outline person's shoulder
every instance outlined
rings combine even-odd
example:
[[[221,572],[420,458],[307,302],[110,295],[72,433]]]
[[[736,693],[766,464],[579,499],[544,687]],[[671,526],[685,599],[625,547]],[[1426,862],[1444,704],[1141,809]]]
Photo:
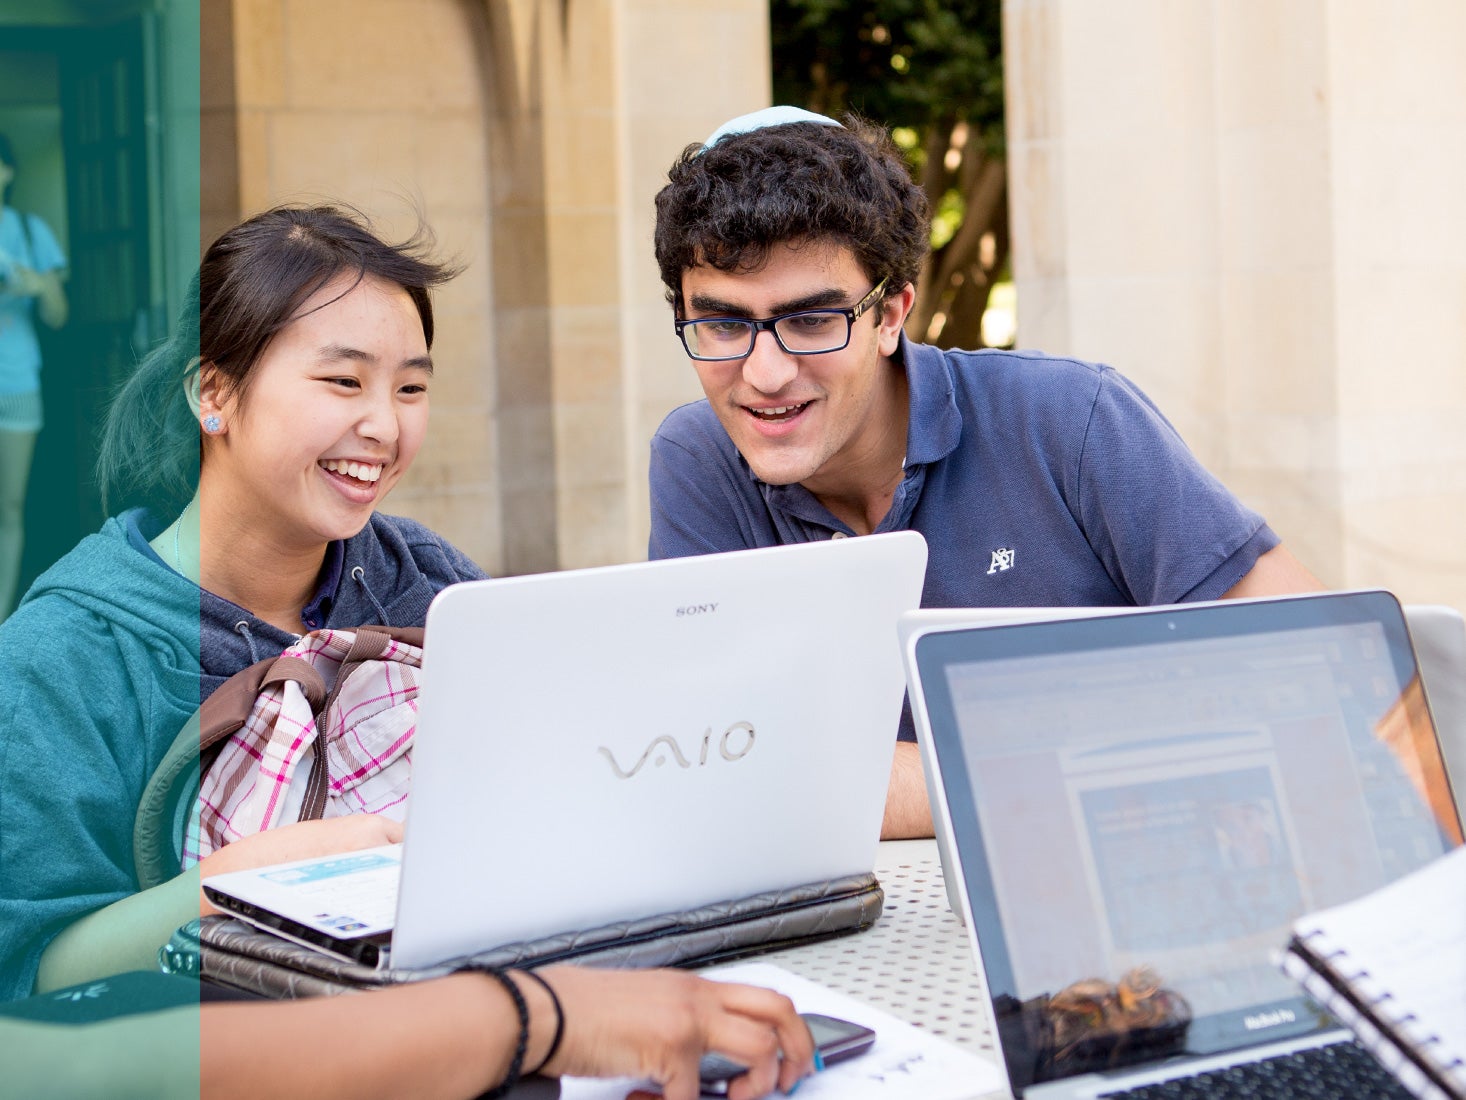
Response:
[[[138,510],[109,518],[97,533],[89,534],[43,572],[24,595],[15,611],[0,627],[0,644],[12,644],[10,631],[26,631],[38,634],[59,634],[82,629],[111,633],[135,633],[149,637],[168,630],[197,631],[198,616],[197,587],[176,574],[145,550],[145,537],[138,525],[144,514]]]
[[[1017,431],[1026,431],[1037,421],[1084,422],[1110,379],[1118,377],[1112,367],[1096,362],[1039,352],[996,349],[950,350],[916,346],[913,361],[922,370],[945,369],[951,389],[951,397],[966,420],[976,416],[990,431],[1004,426]]]
[[[703,399],[677,407],[666,416],[651,441],[653,463],[681,467],[689,463],[725,469],[739,466],[741,461],[737,448],[707,401]]]
[[[24,217],[24,225],[27,231],[36,236],[42,236],[47,240],[54,243],[57,239],[54,231],[42,215],[32,212],[27,212],[19,216]]]
[[[664,417],[654,436],[654,440],[688,443],[705,441],[710,438],[727,438],[726,434],[707,400],[701,399],[676,407]]]
[[[422,523],[407,517],[374,512],[366,528],[347,542],[348,560],[358,556],[371,557],[374,551],[401,561],[410,561],[431,578],[447,582],[483,578],[488,575],[465,554],[444,537]]]
[[[48,271],[66,267],[67,261],[58,239],[47,221],[40,215],[33,212],[17,213],[17,228],[23,235],[29,246],[33,261],[39,269]]]
[[[13,659],[17,654],[31,656],[54,648],[53,639],[69,648],[94,644],[112,633],[112,622],[97,605],[70,597],[74,590],[52,587],[29,595],[0,626],[0,652]]]
[[[1103,378],[1114,373],[1113,368],[1101,363],[1034,350],[996,349],[965,350],[955,349],[931,349],[942,356],[956,381],[969,386],[986,387],[1001,387],[1041,394],[1053,389],[1067,389],[1077,384],[1096,389]]]
[[[138,521],[130,512],[107,519],[100,530],[86,536],[40,574],[22,599],[22,605],[44,595],[69,594],[80,599],[94,595],[104,598],[116,592],[119,580],[132,577],[142,567],[152,565],[134,542]]]
[[[74,579],[80,570],[93,577],[97,590],[105,586],[106,567],[118,563],[95,534],[74,549],[48,572],[61,572],[74,578],[63,583],[42,584],[44,576],[0,627],[0,674],[13,690],[6,693],[5,719],[0,725],[10,730],[43,685],[75,684],[80,695],[104,702],[112,697],[125,676],[123,655],[127,638],[104,600],[95,597]]]

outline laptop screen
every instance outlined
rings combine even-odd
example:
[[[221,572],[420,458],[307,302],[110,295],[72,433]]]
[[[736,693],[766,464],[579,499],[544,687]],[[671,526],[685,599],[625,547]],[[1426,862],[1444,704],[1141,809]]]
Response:
[[[1294,919],[1314,909],[1349,900],[1432,860],[1461,837],[1398,604],[1384,593],[1352,593],[929,634],[917,641],[917,658],[974,923],[1013,1086],[1182,1054],[1212,1053],[1332,1026],[1271,963]]]

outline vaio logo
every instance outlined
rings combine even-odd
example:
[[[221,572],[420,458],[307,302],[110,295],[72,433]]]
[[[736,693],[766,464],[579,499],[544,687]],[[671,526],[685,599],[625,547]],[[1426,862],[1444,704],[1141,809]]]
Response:
[[[597,749],[609,762],[616,776],[621,779],[628,779],[636,775],[654,754],[653,765],[658,768],[667,763],[669,756],[683,769],[706,766],[715,738],[710,727],[701,738],[695,764],[684,754],[674,737],[663,735],[653,740],[629,770],[623,768],[609,748],[602,746]],[[739,760],[746,756],[754,746],[756,736],[753,726],[745,721],[738,721],[726,728],[717,740],[717,752],[725,760],[731,762]]]

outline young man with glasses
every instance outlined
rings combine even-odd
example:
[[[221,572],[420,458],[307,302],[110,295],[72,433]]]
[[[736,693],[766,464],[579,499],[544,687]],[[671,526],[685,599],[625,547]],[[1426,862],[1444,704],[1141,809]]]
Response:
[[[707,398],[671,412],[651,443],[651,558],[664,558],[915,528],[930,547],[923,607],[1134,605],[1279,594],[1320,587],[1259,516],[1242,505],[1196,461],[1169,423],[1135,386],[1107,366],[1025,352],[947,351],[911,342],[902,333],[930,241],[926,199],[885,130],[852,118],[845,123],[784,106],[737,118],[679,157],[657,199],[656,253],[681,338]],[[929,805],[908,710],[901,720],[883,836],[932,835]]]

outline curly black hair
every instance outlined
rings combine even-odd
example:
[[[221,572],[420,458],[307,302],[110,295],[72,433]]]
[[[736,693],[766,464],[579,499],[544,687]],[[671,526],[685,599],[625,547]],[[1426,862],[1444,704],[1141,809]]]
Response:
[[[669,301],[682,317],[681,279],[686,270],[703,263],[723,271],[757,271],[775,245],[796,242],[834,242],[850,249],[872,283],[888,278],[888,296],[915,282],[930,245],[930,209],[923,190],[914,182],[904,159],[886,129],[849,115],[842,127],[799,121],[726,136],[710,147],[690,144],[668,172],[669,181],[656,196],[655,252]]]

